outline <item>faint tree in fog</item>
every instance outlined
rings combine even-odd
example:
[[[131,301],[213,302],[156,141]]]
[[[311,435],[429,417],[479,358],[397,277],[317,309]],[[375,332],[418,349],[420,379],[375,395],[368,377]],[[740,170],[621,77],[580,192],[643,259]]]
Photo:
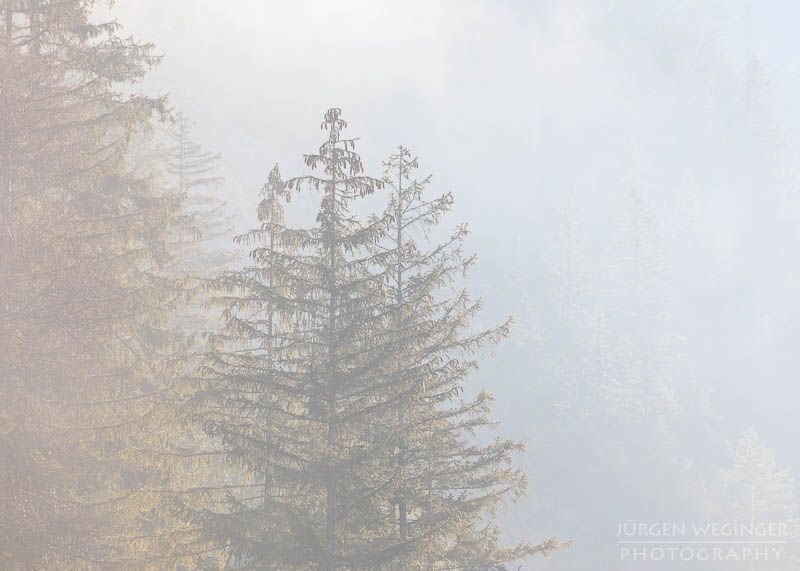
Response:
[[[728,447],[731,464],[725,468],[717,469],[720,497],[722,501],[721,512],[729,517],[736,517],[739,521],[755,523],[788,521],[796,516],[797,506],[794,497],[794,478],[789,468],[780,469],[777,464],[774,451],[767,447],[753,428],[748,428],[734,444],[728,442]]]
[[[185,285],[192,294],[186,305],[177,310],[172,320],[188,332],[195,333],[198,342],[204,333],[220,325],[204,307],[207,301],[204,289],[208,280],[240,257],[229,245],[229,238],[234,230],[233,218],[227,213],[227,203],[222,199],[223,179],[217,174],[220,155],[205,151],[191,139],[191,130],[194,125],[183,113],[177,113],[159,125],[138,131],[132,138],[128,161],[135,173],[166,193],[175,193],[182,198],[181,225],[172,229],[169,244],[170,259],[164,272],[175,277],[186,276],[192,278]]]
[[[234,231],[233,217],[227,212],[227,202],[223,199],[224,179],[218,173],[221,155],[207,151],[192,140],[192,130],[195,125],[183,112],[171,113],[170,117],[158,125],[136,133],[131,142],[129,161],[136,173],[162,188],[175,191],[183,197],[182,213],[185,224],[177,230],[171,241],[170,249],[172,256],[169,271],[175,274],[188,274],[201,279],[211,277],[235,260],[235,254],[230,250],[228,242]]]
[[[581,217],[581,211],[573,193],[569,192],[566,204],[559,213],[558,234],[548,248],[546,263],[554,284],[552,292],[554,316],[552,320],[554,327],[547,332],[540,359],[547,370],[546,376],[557,385],[554,404],[569,416],[587,417],[602,413],[605,400],[601,389],[614,372],[613,339],[607,322],[606,311],[598,290],[597,280],[586,247],[585,222]]]
[[[663,360],[669,357],[663,344],[665,340],[660,289],[664,271],[655,216],[641,189],[635,188],[628,193],[619,233],[619,242],[611,255],[610,271],[611,285],[611,322],[617,337],[620,367],[606,388],[609,405],[620,418],[663,420],[666,413],[676,405],[661,400],[669,391],[664,382]]]
[[[552,284],[536,314],[544,319],[541,347],[536,353],[534,378],[542,386],[539,392],[557,412],[549,415],[545,411],[532,432],[551,432],[553,442],[570,442],[569,447],[536,441],[533,445],[537,462],[531,469],[537,481],[545,482],[540,498],[547,510],[543,517],[573,531],[582,547],[599,558],[611,556],[608,544],[595,543],[596,529],[616,519],[623,520],[648,505],[648,512],[640,514],[644,519],[661,517],[685,491],[687,462],[676,456],[674,445],[663,424],[674,427],[677,410],[669,390],[660,390],[666,372],[659,367],[674,358],[660,342],[668,335],[659,304],[661,267],[653,228],[654,216],[641,196],[635,193],[627,197],[627,208],[620,231],[621,239],[612,243],[607,256],[592,258],[587,247],[592,226],[579,207],[581,203],[569,195],[559,217],[558,231],[544,256]],[[589,489],[583,484],[589,478],[594,484]],[[668,498],[668,490],[679,490]]]
[[[174,177],[178,190],[186,199],[185,209],[193,218],[194,226],[199,230],[203,248],[198,248],[193,235],[176,246],[184,245],[182,251],[176,251],[175,256],[178,262],[183,264],[184,272],[198,276],[209,276],[234,260],[233,253],[211,243],[223,237],[229,237],[235,228],[232,218],[226,211],[226,202],[220,197],[223,179],[218,173],[220,154],[207,151],[192,139],[192,129],[196,124],[182,113],[177,113],[165,129],[165,134],[171,144],[163,150],[168,172]]]

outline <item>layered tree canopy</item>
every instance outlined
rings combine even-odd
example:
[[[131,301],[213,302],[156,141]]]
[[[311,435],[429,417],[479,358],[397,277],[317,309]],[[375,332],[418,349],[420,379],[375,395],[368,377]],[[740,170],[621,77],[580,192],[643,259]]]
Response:
[[[353,140],[342,136],[346,125],[338,109],[330,109],[321,124],[329,136],[316,152],[304,156],[313,173],[283,181],[277,167],[271,172],[258,209],[261,226],[237,239],[252,245],[253,266],[223,274],[215,283],[227,327],[214,337],[214,350],[206,354],[197,396],[198,419],[242,478],[229,484],[225,501],[213,515],[205,513],[205,524],[225,548],[231,565],[269,564],[278,568],[390,568],[450,566],[491,569],[557,546],[556,540],[537,546],[501,547],[498,529],[484,520],[500,505],[524,492],[525,476],[511,465],[511,454],[522,446],[498,439],[480,446],[473,437],[490,426],[491,397],[484,391],[472,400],[463,398],[465,380],[477,364],[475,353],[508,335],[509,322],[487,331],[472,331],[471,320],[481,305],[453,286],[475,258],[462,256],[461,245],[467,229],[459,226],[443,244],[416,243],[453,203],[450,194],[428,201],[422,196],[429,179],[416,181],[411,178],[416,161],[405,148],[388,158],[384,180],[366,176]],[[320,193],[316,224],[309,228],[289,227],[284,219],[284,206],[293,191]],[[388,193],[386,212],[362,221],[352,212],[350,203],[375,192]]]
[[[161,99],[129,93],[158,61],[151,46],[121,37],[118,23],[92,19],[93,0],[6,0],[1,3],[0,105],[0,567],[7,569],[246,569],[501,569],[562,545],[556,540],[505,546],[495,518],[498,509],[523,495],[527,479],[511,460],[524,446],[493,435],[492,396],[468,383],[482,353],[509,335],[510,320],[485,330],[473,326],[482,304],[461,288],[460,280],[476,259],[462,252],[467,226],[457,226],[441,242],[427,238],[454,203],[451,194],[428,198],[429,177],[416,180],[417,159],[402,147],[385,161],[383,177],[367,176],[339,108],[328,109],[321,126],[327,135],[318,149],[304,156],[309,172],[284,181],[277,166],[271,170],[256,209],[260,226],[234,238],[232,219],[225,213],[218,154],[204,150],[191,136],[192,122]],[[308,226],[287,223],[291,197],[302,192],[319,197],[316,219]],[[386,204],[380,213],[360,218],[353,205],[370,195]],[[250,248],[250,262],[242,267],[226,249],[232,241]]]

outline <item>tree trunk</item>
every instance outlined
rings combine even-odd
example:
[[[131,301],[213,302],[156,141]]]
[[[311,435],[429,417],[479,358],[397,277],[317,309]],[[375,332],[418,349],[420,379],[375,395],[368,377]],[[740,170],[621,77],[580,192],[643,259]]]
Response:
[[[332,452],[337,440],[336,413],[335,334],[336,303],[335,252],[335,231],[334,224],[336,193],[336,177],[334,168],[333,179],[331,183],[331,193],[329,207],[329,265],[328,270],[329,306],[328,375],[328,445]],[[336,522],[337,516],[337,478],[336,471],[332,466],[326,477],[327,481],[326,490],[326,540],[330,559],[327,569],[335,571],[336,567],[335,561],[337,550]],[[336,151],[335,146],[331,151],[334,165],[336,165]]]

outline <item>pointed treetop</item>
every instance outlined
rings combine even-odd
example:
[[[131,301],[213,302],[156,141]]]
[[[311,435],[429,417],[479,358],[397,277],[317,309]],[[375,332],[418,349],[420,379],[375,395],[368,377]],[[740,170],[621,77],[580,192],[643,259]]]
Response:
[[[342,129],[347,127],[346,121],[340,118],[341,114],[341,108],[330,108],[326,113],[323,121],[321,125],[321,130],[330,130],[329,139],[329,143],[332,145],[340,140],[339,136]]]
[[[326,193],[338,193],[338,199],[350,199],[358,196],[363,197],[383,187],[383,180],[363,175],[364,169],[359,154],[355,152],[356,138],[341,138],[341,130],[348,125],[341,117],[341,108],[331,108],[325,113],[320,129],[329,130],[329,137],[319,148],[317,153],[304,155],[304,163],[313,170],[322,165],[327,178],[311,175],[298,176],[286,181],[287,188],[292,189],[305,185],[316,190],[324,189]]]

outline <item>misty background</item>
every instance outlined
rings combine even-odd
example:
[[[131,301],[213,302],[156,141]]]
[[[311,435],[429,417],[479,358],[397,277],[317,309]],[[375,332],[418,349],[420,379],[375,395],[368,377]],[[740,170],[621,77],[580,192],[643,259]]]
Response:
[[[480,256],[466,286],[486,300],[482,324],[515,316],[513,335],[469,382],[473,391],[485,386],[497,399],[496,418],[503,436],[525,440],[529,449],[517,459],[531,480],[527,497],[505,517],[505,530],[512,539],[553,535],[577,540],[572,548],[526,565],[544,569],[622,569],[615,543],[618,524],[625,521],[690,521],[732,517],[735,502],[720,481],[732,462],[730,447],[752,426],[781,468],[800,473],[796,336],[800,205],[798,162],[800,59],[796,29],[800,8],[793,2],[650,1],[586,2],[441,1],[237,2],[118,0],[112,12],[128,34],[154,44],[166,59],[140,86],[147,93],[169,93],[170,102],[195,121],[194,140],[222,155],[223,195],[240,231],[254,226],[258,192],[275,162],[288,174],[303,171],[301,150],[316,148],[318,116],[328,107],[341,106],[359,145],[367,174],[381,175],[381,161],[400,144],[412,149],[438,192],[453,191],[457,205],[445,226],[467,220],[472,231],[466,247]]]

